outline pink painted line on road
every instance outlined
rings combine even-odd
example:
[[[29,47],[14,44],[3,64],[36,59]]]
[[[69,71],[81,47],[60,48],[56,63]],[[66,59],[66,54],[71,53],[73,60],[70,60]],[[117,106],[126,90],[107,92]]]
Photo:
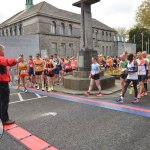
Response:
[[[15,124],[11,124],[13,125],[5,125],[4,128],[5,131],[19,142],[29,149],[32,150],[47,150],[45,149],[54,150],[58,150],[57,148],[52,146],[43,140],[38,137],[33,135],[29,132]]]

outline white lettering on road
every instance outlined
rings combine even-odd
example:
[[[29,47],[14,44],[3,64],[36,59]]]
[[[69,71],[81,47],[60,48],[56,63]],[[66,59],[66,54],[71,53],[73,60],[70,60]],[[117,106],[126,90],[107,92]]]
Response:
[[[47,113],[41,114],[40,117],[52,116],[56,116],[58,114],[55,112],[49,112]]]

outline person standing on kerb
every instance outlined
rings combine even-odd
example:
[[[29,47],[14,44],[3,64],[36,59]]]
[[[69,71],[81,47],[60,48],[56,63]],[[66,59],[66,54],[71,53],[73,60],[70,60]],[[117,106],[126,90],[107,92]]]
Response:
[[[22,61],[22,58],[20,57],[17,59],[10,58],[6,58],[4,57],[5,51],[5,49],[3,45],[0,45],[0,119],[1,119],[3,124],[6,125],[13,124],[15,121],[9,119],[8,111],[9,101],[9,96],[10,92],[9,87],[10,77],[9,68],[7,68],[13,66]]]

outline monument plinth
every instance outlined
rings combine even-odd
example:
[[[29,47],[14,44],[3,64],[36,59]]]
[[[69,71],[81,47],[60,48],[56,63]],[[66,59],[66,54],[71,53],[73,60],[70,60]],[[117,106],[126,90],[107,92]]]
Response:
[[[78,53],[77,59],[78,67],[77,71],[75,71],[73,72],[73,76],[69,76],[64,78],[64,87],[69,89],[78,90],[87,90],[89,85],[89,77],[91,66],[91,58],[98,55],[97,51],[94,50],[93,45],[93,37],[92,22],[91,5],[101,1],[99,0],[82,0],[73,4],[73,6],[81,7],[81,35],[80,46],[80,50]],[[110,80],[112,84],[109,85],[109,87],[111,87],[115,85],[115,82],[114,77],[109,77],[111,78]],[[102,89],[105,89],[102,83]],[[104,81],[104,78],[103,79]]]

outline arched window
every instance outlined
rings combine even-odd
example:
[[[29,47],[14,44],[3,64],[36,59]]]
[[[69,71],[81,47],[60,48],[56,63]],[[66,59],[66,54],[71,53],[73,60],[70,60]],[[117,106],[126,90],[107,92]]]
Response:
[[[6,36],[8,36],[8,29],[6,29]]]
[[[104,36],[104,31],[102,31],[102,36]]]
[[[12,36],[12,27],[10,27],[10,36]]]
[[[60,30],[60,34],[63,35],[65,34],[65,27],[64,23],[61,23]]]
[[[22,24],[20,24],[19,27],[19,35],[22,35]]]
[[[17,35],[17,26],[15,26],[14,29],[14,34]]]
[[[2,30],[2,36],[5,36],[4,30]]]
[[[56,34],[56,25],[55,21],[52,21],[51,28],[51,33]]]
[[[108,36],[108,32],[106,32],[106,36]]]
[[[69,23],[68,35],[72,35],[73,31],[72,25],[70,24]]]

